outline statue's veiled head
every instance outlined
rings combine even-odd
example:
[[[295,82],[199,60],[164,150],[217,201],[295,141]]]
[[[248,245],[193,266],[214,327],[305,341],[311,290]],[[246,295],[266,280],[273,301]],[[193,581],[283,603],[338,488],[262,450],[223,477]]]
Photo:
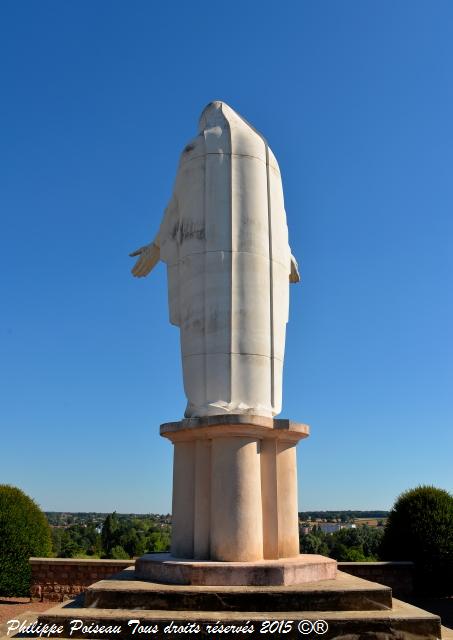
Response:
[[[225,103],[221,101],[213,101],[208,104],[203,110],[200,116],[199,121],[199,132],[209,129],[216,126],[221,126],[225,121],[225,115],[223,111],[225,107],[232,111],[231,107],[230,107]]]
[[[225,128],[225,124],[232,121],[244,131],[253,131],[266,145],[267,143],[263,135],[241,115],[226,103],[222,101],[212,101],[203,110],[199,119],[199,134],[207,130],[211,130],[216,127]]]

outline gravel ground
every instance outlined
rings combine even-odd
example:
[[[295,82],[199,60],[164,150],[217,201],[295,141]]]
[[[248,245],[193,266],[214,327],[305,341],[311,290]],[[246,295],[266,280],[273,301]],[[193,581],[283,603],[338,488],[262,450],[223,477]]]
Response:
[[[0,597],[0,624],[12,619],[16,618],[20,615],[26,612],[42,612],[57,605],[59,603],[45,602],[33,602],[28,598],[12,598]],[[35,619],[29,621],[31,622]]]

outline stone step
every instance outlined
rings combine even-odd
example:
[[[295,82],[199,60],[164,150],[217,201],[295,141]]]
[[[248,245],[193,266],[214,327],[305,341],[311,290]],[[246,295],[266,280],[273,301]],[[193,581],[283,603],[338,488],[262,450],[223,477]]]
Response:
[[[392,608],[391,588],[367,581],[339,571],[336,579],[313,582],[297,585],[273,587],[231,586],[227,587],[166,585],[134,579],[134,571],[129,569],[109,579],[102,580],[90,586],[85,593],[84,606],[89,608],[118,609],[190,611],[268,611],[383,610]]]
[[[340,639],[357,640],[369,639],[378,640],[438,640],[441,636],[440,618],[399,600],[393,600],[393,608],[389,610],[367,611],[295,611],[278,612],[184,611],[101,609],[77,607],[77,602],[64,603],[40,615],[37,623],[60,626],[59,632],[54,632],[53,638],[79,638],[92,639],[119,638],[123,639],[150,638],[174,640],[178,638],[196,637],[201,638],[231,637],[242,639],[285,637],[289,640],[299,639],[304,636],[314,638],[320,635],[326,640]],[[218,629],[220,624],[230,627],[229,633],[220,633]],[[243,632],[233,632],[232,626],[243,628]],[[248,632],[243,627],[253,627],[253,632]]]

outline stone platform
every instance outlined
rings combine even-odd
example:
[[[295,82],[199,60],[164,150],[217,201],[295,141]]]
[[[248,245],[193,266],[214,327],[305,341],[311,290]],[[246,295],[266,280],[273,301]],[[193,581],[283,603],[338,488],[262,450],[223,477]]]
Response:
[[[144,555],[136,560],[135,567],[136,576],[140,579],[161,582],[168,584],[224,586],[275,586],[300,584],[322,580],[335,579],[337,564],[335,560],[319,555],[305,554],[290,558],[284,558],[276,560],[266,560],[251,562],[225,562],[186,560],[174,558],[168,553],[155,553]]]
[[[392,608],[391,588],[366,581],[344,573],[339,574],[339,578],[319,582],[315,581],[301,585],[279,586],[229,586],[169,585],[138,580],[135,572],[131,569],[122,572],[111,579],[99,581],[88,588],[85,594],[85,606],[108,609],[119,608],[132,608],[149,610],[165,608],[169,610],[216,611],[221,607],[226,611],[256,611],[319,610],[333,609],[338,610],[387,610]]]
[[[138,580],[133,567],[109,579],[98,582],[89,587],[84,597],[59,605],[39,616],[39,622],[61,626],[61,633],[51,637],[68,638],[123,638],[152,637],[172,640],[181,637],[225,637],[243,638],[285,637],[291,640],[305,636],[314,638],[320,635],[327,640],[339,639],[350,640],[374,639],[379,640],[436,640],[442,636],[439,617],[407,604],[391,598],[391,589],[338,571],[336,579],[311,582],[300,585],[273,587],[258,586],[234,587],[159,584]],[[212,631],[221,625],[231,627],[227,634]],[[247,627],[248,631],[234,631],[234,627]],[[142,632],[137,631],[139,624],[144,628]]]

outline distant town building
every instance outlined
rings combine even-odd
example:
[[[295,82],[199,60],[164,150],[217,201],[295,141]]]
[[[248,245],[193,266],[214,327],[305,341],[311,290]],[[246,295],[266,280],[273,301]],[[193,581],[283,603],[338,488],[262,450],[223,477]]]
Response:
[[[348,523],[339,523],[327,522],[319,524],[319,528],[320,528],[322,532],[329,534],[333,533],[342,529],[355,529],[357,525]]]

